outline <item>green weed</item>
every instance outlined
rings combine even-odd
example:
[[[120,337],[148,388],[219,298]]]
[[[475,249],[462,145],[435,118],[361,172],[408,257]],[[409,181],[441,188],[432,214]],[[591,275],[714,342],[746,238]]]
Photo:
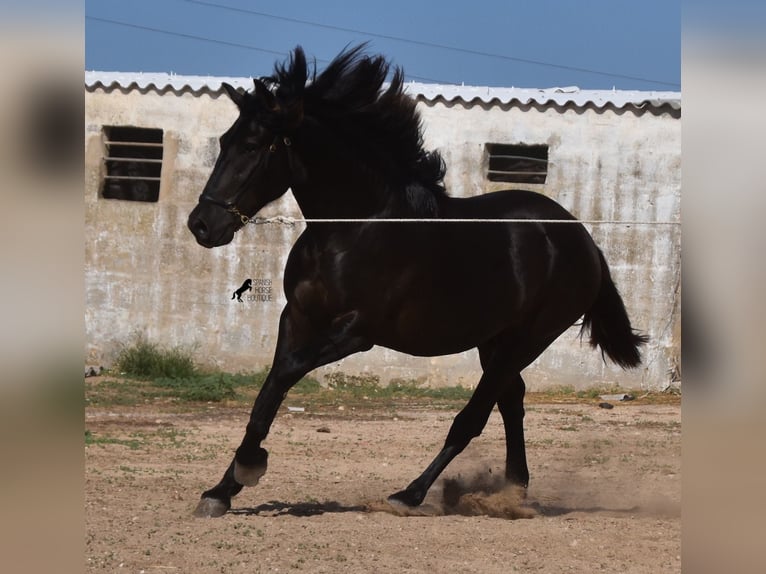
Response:
[[[142,335],[138,335],[133,343],[122,347],[119,352],[115,364],[121,375],[146,380],[158,378],[186,378],[194,376],[199,372],[192,355],[192,350],[179,347],[165,348],[156,343],[150,342]]]
[[[358,376],[341,373],[334,373],[327,377],[329,387],[345,395],[349,395],[353,398],[412,399],[418,398],[448,400],[468,400],[474,390],[460,386],[432,388],[424,386],[426,381],[414,380],[392,379],[387,386],[381,386],[379,377],[375,375]]]
[[[166,377],[158,378],[152,381],[153,385],[159,388],[168,390],[172,396],[182,401],[201,402],[218,402],[228,399],[233,399],[237,397],[236,388],[251,383],[252,377],[242,374],[228,374],[220,372],[211,374],[200,374],[190,377],[176,378]]]
[[[318,380],[308,377],[307,377],[300,380],[290,391],[291,394],[300,394],[302,395],[318,393],[322,390],[322,386]]]
[[[554,398],[596,399],[605,394],[616,394],[626,392],[618,385],[608,385],[593,387],[582,390],[577,390],[571,385],[559,385],[548,389],[537,394]]]
[[[138,449],[141,445],[141,441],[134,439],[119,439],[111,437],[103,437],[94,435],[91,431],[85,429],[84,434],[85,442],[86,446],[102,444],[117,444],[126,446],[132,450]]]

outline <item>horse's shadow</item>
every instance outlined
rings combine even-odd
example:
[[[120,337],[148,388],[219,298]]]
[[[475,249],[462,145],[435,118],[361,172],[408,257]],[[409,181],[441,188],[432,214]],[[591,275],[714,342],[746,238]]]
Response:
[[[298,502],[292,503],[276,501],[271,501],[254,507],[231,509],[227,512],[233,514],[251,516],[288,516],[305,517],[316,516],[328,513],[363,512],[369,512],[369,508],[364,505],[358,505],[348,506],[336,501],[314,502]]]

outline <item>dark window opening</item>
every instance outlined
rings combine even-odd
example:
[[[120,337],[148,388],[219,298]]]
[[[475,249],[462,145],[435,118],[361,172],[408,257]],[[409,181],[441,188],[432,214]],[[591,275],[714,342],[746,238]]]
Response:
[[[158,202],[160,185],[163,153],[163,131],[158,129],[104,126],[106,150],[105,160],[106,172],[101,194],[103,198],[151,202]]]
[[[487,143],[486,148],[489,158],[488,165],[487,178],[491,181],[518,183],[529,183],[542,184],[546,181],[548,162],[548,145],[500,144]]]

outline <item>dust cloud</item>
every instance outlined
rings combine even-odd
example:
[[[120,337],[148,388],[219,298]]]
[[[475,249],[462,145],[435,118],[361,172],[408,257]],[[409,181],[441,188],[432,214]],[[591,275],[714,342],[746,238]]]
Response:
[[[451,515],[474,516],[486,516],[511,520],[536,517],[537,512],[526,500],[526,492],[524,488],[507,482],[503,476],[484,471],[475,473],[467,477],[445,478],[434,490],[441,488],[441,496],[429,496],[423,505],[412,508],[393,506],[384,501],[378,501],[367,504],[368,510],[374,512],[386,512],[402,516],[442,516]]]

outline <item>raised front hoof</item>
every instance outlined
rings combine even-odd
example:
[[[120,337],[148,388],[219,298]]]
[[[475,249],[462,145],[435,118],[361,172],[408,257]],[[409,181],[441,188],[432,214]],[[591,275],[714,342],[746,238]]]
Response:
[[[220,500],[215,498],[203,497],[198,504],[193,514],[195,517],[202,518],[214,518],[222,516],[230,509],[230,502]]]
[[[421,494],[414,491],[407,490],[403,490],[389,496],[387,500],[390,505],[396,508],[403,508],[401,507],[411,508],[419,506],[425,497],[424,494]]]

